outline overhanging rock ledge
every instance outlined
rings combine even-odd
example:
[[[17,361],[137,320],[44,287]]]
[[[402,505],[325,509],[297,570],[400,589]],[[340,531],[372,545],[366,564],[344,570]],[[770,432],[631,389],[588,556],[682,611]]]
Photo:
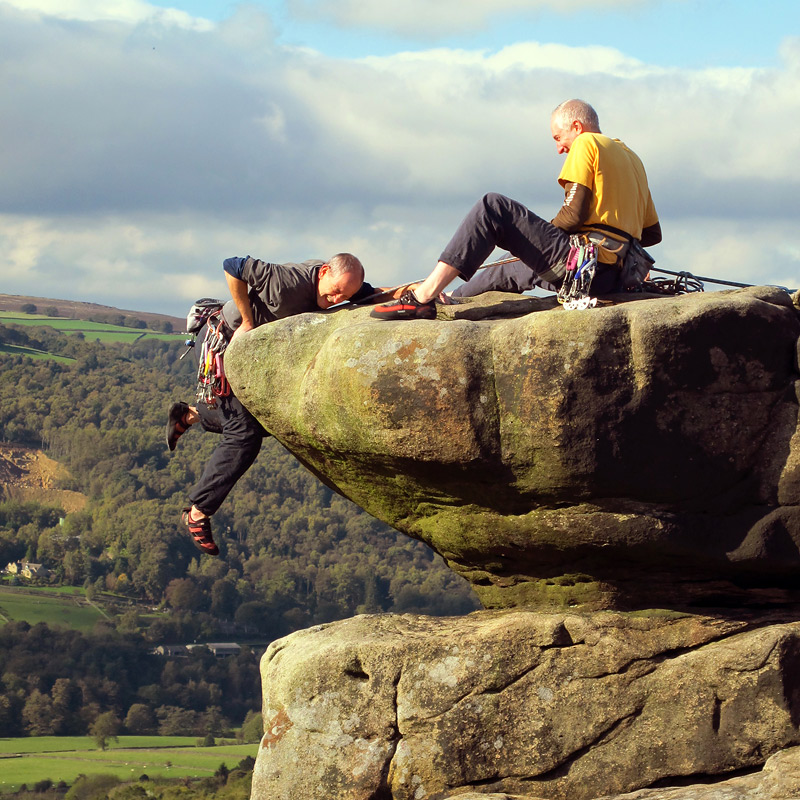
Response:
[[[234,341],[227,354],[228,377],[238,396],[272,434],[330,486],[397,529],[428,543],[472,584],[485,607],[572,608],[684,608],[786,604],[797,600],[800,556],[800,439],[797,434],[799,316],[791,297],[777,288],[759,288],[625,302],[585,311],[565,312],[548,300],[490,293],[460,306],[442,307],[437,321],[377,322],[366,307],[302,315],[266,325]]]

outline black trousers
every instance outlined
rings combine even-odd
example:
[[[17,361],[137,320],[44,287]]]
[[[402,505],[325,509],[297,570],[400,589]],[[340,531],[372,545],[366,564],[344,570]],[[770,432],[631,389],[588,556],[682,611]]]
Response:
[[[214,515],[237,482],[253,464],[261,448],[263,439],[269,434],[258,421],[232,393],[226,397],[218,398],[215,408],[201,402],[196,405],[203,430],[222,435],[221,440],[213,452],[198,482],[190,490],[188,495],[190,502],[207,515]],[[198,335],[198,341],[202,341],[203,331]]]
[[[467,297],[494,290],[520,293],[538,286],[549,291],[557,291],[563,280],[570,245],[568,233],[540,217],[519,202],[497,193],[490,193],[483,196],[468,213],[438,259],[458,269],[467,283],[453,291],[453,296]],[[520,258],[518,262],[476,272],[497,246]],[[613,290],[608,282],[615,280],[615,274],[600,267],[592,285],[594,293],[606,293]]]

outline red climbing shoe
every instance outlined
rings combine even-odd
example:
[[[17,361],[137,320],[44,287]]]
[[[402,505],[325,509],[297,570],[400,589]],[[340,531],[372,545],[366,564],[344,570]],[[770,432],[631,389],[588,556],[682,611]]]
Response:
[[[166,440],[170,451],[174,451],[179,437],[191,426],[186,421],[186,416],[189,411],[189,406],[183,402],[176,402],[170,408],[168,414],[168,419],[166,429]]]
[[[402,294],[400,298],[375,307],[369,315],[374,318],[389,320],[424,319],[435,319],[437,314],[434,300],[423,303],[418,301],[413,291],[409,290]]]
[[[204,517],[198,520],[191,519],[190,512],[191,508],[183,508],[181,516],[182,522],[187,528],[194,541],[196,547],[204,553],[216,557],[219,553],[219,549],[214,541],[211,529],[210,518]]]

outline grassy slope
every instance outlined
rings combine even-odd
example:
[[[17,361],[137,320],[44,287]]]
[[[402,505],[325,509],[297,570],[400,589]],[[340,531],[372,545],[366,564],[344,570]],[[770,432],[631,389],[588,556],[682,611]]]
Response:
[[[42,621],[52,626],[58,625],[75,629],[84,632],[90,631],[99,620],[104,618],[102,613],[94,606],[86,605],[82,597],[51,592],[30,590],[20,591],[6,587],[0,587],[0,625],[3,621],[3,617],[11,621],[25,621],[32,625]]]
[[[97,314],[120,314],[141,319],[153,327],[168,320],[172,325],[174,330],[182,330],[186,318],[158,313],[124,309],[87,302],[26,296],[10,295],[0,293],[0,310],[19,315],[21,306],[25,304],[34,304],[40,311],[53,306],[57,308],[59,316],[74,319],[88,319]]]
[[[258,744],[194,747],[195,739],[190,737],[159,737],[121,736],[118,743],[110,742],[106,751],[99,751],[90,737],[31,737],[19,739],[0,739],[0,792],[16,791],[22,783],[31,785],[46,778],[71,783],[81,774],[112,774],[124,780],[138,779],[143,773],[153,777],[207,777],[213,775],[222,762],[231,769],[248,755],[256,757]]]
[[[104,343],[113,342],[131,342],[146,338],[173,340],[182,334],[166,334],[140,329],[74,319],[48,317],[43,315],[31,315],[0,311],[0,323],[17,325],[29,327],[47,326],[66,334],[74,334],[81,332],[88,341],[98,340]],[[6,345],[1,348],[7,352],[14,352],[24,348],[17,348],[13,351],[13,346]]]

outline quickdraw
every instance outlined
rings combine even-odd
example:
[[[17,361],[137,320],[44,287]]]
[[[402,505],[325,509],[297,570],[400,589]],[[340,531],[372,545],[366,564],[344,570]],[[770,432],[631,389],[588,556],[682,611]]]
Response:
[[[557,294],[558,302],[567,310],[587,309],[597,305],[597,298],[591,296],[591,284],[596,272],[597,264],[597,247],[590,241],[584,237],[574,234],[570,239],[570,250],[565,267],[566,271],[562,285]]]
[[[208,317],[206,325],[206,334],[201,347],[197,376],[197,401],[206,403],[210,407],[215,407],[217,398],[230,395],[230,386],[225,375],[224,366],[224,354],[229,341],[226,335],[226,328],[220,314],[216,313]]]

